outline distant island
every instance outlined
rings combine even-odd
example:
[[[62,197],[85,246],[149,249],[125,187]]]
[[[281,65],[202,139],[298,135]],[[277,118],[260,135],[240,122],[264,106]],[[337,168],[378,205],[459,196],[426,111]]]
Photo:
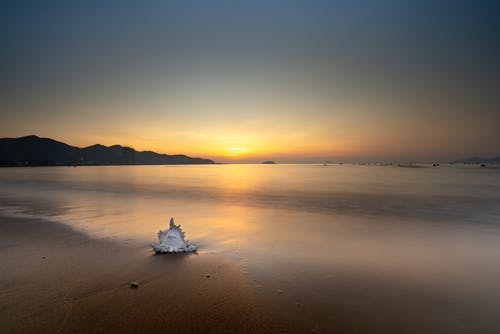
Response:
[[[496,156],[498,157],[487,158],[483,157],[471,157],[463,159],[453,161],[452,163],[456,163],[473,164],[483,164],[487,163],[492,164],[500,164],[500,156]]]
[[[269,161],[271,160],[262,162],[262,164],[276,164],[276,162],[274,161]]]
[[[132,148],[119,145],[115,145],[107,147],[103,145],[98,144],[83,148],[73,146],[48,138],[42,138],[33,135],[17,138],[4,138],[0,139],[0,166],[6,167],[19,166],[47,166],[70,165],[171,165],[194,164],[215,164],[211,159],[195,158],[184,155],[173,155],[161,154],[150,151],[137,151]]]

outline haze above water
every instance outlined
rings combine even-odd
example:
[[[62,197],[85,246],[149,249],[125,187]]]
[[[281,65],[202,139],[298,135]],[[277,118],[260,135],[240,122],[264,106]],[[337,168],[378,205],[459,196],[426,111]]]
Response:
[[[1,169],[0,174],[0,213],[56,220],[98,238],[107,238],[136,245],[144,245],[145,253],[149,243],[156,242],[156,231],[167,226],[171,215],[182,226],[191,242],[199,246],[197,257],[209,252],[232,258],[247,273],[263,284],[266,293],[277,291],[304,305],[302,312],[322,320],[330,308],[350,310],[351,315],[383,304],[387,309],[378,316],[390,316],[398,311],[402,322],[420,324],[435,317],[438,324],[449,330],[477,329],[494,330],[499,328],[500,290],[500,170],[460,166],[444,166],[437,168],[407,168],[374,166],[270,165],[216,165],[212,166],[137,166],[30,168]],[[418,314],[412,321],[404,318],[405,314]],[[389,294],[378,293],[383,286]],[[409,297],[409,304],[400,301]]]

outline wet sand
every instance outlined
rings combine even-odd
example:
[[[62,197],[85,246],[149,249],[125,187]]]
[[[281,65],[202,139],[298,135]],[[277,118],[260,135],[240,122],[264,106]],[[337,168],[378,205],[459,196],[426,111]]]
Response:
[[[468,296],[450,285],[453,281],[443,282],[450,288],[440,288],[413,283],[390,272],[387,277],[368,275],[360,267],[358,272],[337,266],[327,272],[314,266],[291,268],[289,264],[277,265],[272,268],[247,268],[245,264],[217,254],[200,252],[192,255],[155,255],[148,246],[107,239],[91,238],[62,224],[43,220],[0,217],[0,333],[312,333],[474,333],[496,333],[500,325],[497,303],[493,304],[483,297]],[[130,288],[130,281],[139,281],[139,288]]]
[[[140,333],[166,332],[177,333],[259,333],[280,331],[276,324],[272,325],[271,319],[257,309],[255,299],[240,268],[229,261],[207,254],[203,255],[155,256],[148,248],[116,243],[111,240],[94,240],[63,225],[46,221],[0,217],[0,333]],[[139,281],[140,286],[134,289],[129,286],[130,281]]]

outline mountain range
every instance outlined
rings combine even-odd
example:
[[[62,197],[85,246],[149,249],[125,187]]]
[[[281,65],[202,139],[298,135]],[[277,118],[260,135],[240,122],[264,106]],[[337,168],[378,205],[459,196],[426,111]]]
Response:
[[[137,151],[133,148],[119,145],[107,146],[98,144],[83,148],[73,146],[48,138],[42,138],[33,135],[16,138],[0,138],[0,166],[44,166],[67,165],[164,165],[195,164],[212,164],[215,162],[209,159],[195,158],[184,155],[173,155],[161,154],[150,151]]]

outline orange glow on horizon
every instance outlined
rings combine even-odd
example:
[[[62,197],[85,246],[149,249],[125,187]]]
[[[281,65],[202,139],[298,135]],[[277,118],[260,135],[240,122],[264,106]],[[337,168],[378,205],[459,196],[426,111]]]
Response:
[[[166,105],[150,107],[159,116],[149,119],[142,119],[142,115],[133,112],[134,107],[117,118],[114,112],[88,116],[88,110],[99,110],[98,106],[76,105],[71,107],[75,112],[61,117],[57,123],[45,118],[36,119],[37,131],[29,127],[3,134],[13,137],[31,134],[55,139],[74,146],[83,147],[98,144],[109,146],[117,144],[131,147],[139,151],[152,151],[163,154],[183,154],[194,157],[208,158],[218,162],[261,162],[266,160],[283,161],[318,161],[341,158],[404,156],[446,153],[460,156],[465,149],[472,152],[474,148],[474,134],[461,129],[458,123],[446,128],[426,126],[427,120],[423,117],[411,120],[415,127],[411,129],[404,125],[410,120],[402,120],[383,114],[359,116],[358,110],[363,110],[363,106],[351,105],[336,106],[332,104],[318,111],[305,113],[306,106],[279,105],[276,101],[276,105],[247,107],[242,115],[232,116],[227,109],[210,107],[194,119],[181,113],[174,117],[168,117],[162,114]],[[460,133],[460,141],[455,139]],[[456,149],[457,142],[462,144]],[[115,107],[108,106],[113,111]]]
[[[244,147],[230,147],[225,149],[226,152],[225,156],[230,157],[239,157],[245,155],[245,154],[248,150]]]

